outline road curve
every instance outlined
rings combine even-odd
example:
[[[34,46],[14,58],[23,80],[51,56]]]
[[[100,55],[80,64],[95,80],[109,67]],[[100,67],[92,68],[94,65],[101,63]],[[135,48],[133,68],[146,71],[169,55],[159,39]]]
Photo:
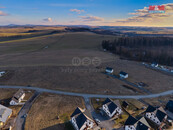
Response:
[[[171,90],[155,94],[143,95],[121,95],[123,96],[119,95],[107,95],[93,94],[79,93],[69,92],[54,90],[47,89],[34,87],[18,86],[7,86],[3,85],[5,86],[0,85],[0,88],[14,89],[18,89],[23,88],[21,89],[35,90],[39,92],[45,92],[55,94],[65,95],[74,96],[78,96],[86,98],[110,98],[125,99],[137,99],[150,98],[154,98],[162,96],[170,95],[173,94],[173,90]]]

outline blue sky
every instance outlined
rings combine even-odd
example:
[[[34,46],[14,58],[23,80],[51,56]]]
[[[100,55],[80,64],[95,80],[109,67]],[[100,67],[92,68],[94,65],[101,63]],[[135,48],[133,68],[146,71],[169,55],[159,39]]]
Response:
[[[125,25],[123,26],[130,25],[128,26],[135,24],[136,20],[135,22],[129,22],[128,18],[136,18],[128,13],[134,13],[139,9],[144,9],[144,7],[148,7],[150,5],[156,5],[169,4],[169,15],[171,12],[171,16],[170,21],[172,18],[172,13],[171,11],[173,8],[172,4],[173,0],[0,0],[0,25],[9,24],[47,24],[51,25],[58,24],[75,24],[98,25]],[[139,25],[140,24],[145,26],[149,26],[143,20],[139,24],[139,20],[137,20]],[[171,26],[171,23],[167,22],[165,26]],[[160,24],[157,25],[160,26]],[[140,15],[142,14],[137,14]]]

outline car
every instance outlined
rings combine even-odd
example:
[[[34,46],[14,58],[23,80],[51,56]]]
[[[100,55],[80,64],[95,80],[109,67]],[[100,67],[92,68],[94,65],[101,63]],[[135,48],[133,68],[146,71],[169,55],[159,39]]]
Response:
[[[98,119],[95,119],[95,121],[99,124],[102,122]]]

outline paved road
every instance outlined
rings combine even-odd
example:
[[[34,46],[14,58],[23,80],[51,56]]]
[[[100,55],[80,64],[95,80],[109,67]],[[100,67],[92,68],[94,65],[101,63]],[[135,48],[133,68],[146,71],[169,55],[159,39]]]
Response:
[[[13,129],[14,130],[24,130],[25,124],[26,116],[35,100],[39,95],[40,93],[36,91],[33,95],[25,104],[21,109],[16,119],[15,125]]]
[[[47,89],[34,87],[17,86],[2,86],[1,84],[0,88],[5,88],[16,89],[23,88],[21,89],[35,90],[39,92],[45,92],[55,94],[67,95],[72,96],[78,96],[86,98],[114,98],[118,99],[116,98],[121,99],[137,99],[150,98],[154,98],[162,96],[170,95],[173,94],[173,90],[166,91],[161,93],[154,94],[144,95],[121,95],[123,96],[119,95],[107,95],[93,94],[89,94],[79,93],[69,92],[54,90]]]

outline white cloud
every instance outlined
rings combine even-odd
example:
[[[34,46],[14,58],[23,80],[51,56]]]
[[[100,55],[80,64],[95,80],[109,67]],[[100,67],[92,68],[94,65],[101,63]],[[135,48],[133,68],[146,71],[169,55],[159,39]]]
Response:
[[[76,12],[76,13],[80,14],[86,11],[82,10],[74,9],[69,10],[72,12]]]
[[[81,16],[79,17],[83,20],[81,21],[88,22],[100,21],[104,21],[104,19],[100,17],[94,16],[88,15],[90,16]]]
[[[52,18],[48,17],[50,18],[47,18],[43,19],[43,21],[48,22],[52,22],[53,21]]]

